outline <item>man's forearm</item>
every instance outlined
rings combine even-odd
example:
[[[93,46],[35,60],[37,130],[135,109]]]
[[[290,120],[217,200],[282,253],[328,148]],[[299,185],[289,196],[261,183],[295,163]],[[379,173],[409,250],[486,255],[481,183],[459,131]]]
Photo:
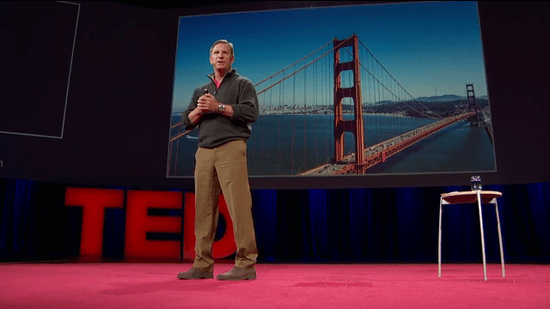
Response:
[[[200,109],[196,108],[188,114],[189,121],[194,125],[195,125],[198,123],[202,116],[202,113]]]

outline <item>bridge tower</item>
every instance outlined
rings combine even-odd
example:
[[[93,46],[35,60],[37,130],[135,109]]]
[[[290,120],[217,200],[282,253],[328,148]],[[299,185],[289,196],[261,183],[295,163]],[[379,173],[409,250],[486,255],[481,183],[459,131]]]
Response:
[[[361,174],[365,174],[364,139],[364,132],[360,79],[358,38],[355,33],[352,37],[339,41],[336,37],[333,41],[334,51],[334,113],[335,159],[336,163],[344,161],[344,132],[352,132],[355,140],[355,172]],[[343,120],[343,99],[347,97],[353,98],[354,104],[354,120]],[[353,71],[353,86],[346,88],[342,88],[341,72],[349,70]],[[353,59],[348,62],[340,62],[340,49],[351,46]]]
[[[472,126],[484,126],[484,122],[481,115],[481,111],[478,108],[478,106],[475,97],[473,84],[468,84],[466,85],[467,91],[467,96],[468,108],[469,112],[475,112],[475,115],[469,118],[470,124]]]

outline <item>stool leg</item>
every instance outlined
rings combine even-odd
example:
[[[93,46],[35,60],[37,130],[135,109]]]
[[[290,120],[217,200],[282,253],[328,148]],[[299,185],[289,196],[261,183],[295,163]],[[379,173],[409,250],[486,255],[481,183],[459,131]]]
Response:
[[[442,198],[440,198],[439,220],[439,225],[438,244],[438,276],[441,277],[441,249],[442,229]]]
[[[498,205],[496,199],[495,200],[495,208],[497,220],[498,233],[499,239],[500,251],[502,270],[502,276],[505,277],[505,266],[503,250],[503,244],[501,232],[501,227],[499,218]]]
[[[480,192],[478,189],[477,194],[477,199],[479,212],[480,226],[481,235],[482,251],[483,264],[484,276],[485,281],[487,281],[486,262],[485,247],[484,236],[483,221],[482,216],[481,199]]]

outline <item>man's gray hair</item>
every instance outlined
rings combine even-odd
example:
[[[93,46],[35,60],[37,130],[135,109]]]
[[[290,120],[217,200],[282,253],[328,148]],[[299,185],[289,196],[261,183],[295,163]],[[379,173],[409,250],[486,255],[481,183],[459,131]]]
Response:
[[[220,39],[220,40],[215,41],[212,45],[210,49],[210,54],[211,56],[214,47],[219,44],[227,44],[230,48],[232,57],[234,54],[234,47],[232,43],[224,39]]]

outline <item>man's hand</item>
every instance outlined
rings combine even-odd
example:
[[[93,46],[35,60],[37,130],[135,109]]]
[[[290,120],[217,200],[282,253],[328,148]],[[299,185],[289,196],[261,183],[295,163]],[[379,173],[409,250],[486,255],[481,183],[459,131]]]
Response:
[[[205,113],[218,111],[218,107],[219,103],[215,97],[211,94],[205,94],[200,97],[199,98],[197,102],[198,104],[197,106],[202,113]]]

